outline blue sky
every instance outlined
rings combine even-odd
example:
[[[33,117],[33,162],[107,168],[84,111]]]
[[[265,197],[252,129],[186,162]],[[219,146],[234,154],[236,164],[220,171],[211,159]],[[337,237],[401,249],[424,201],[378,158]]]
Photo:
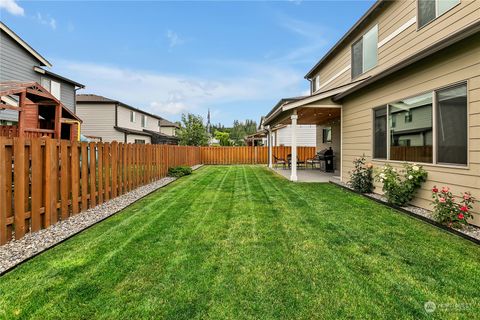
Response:
[[[308,93],[308,81],[303,78],[308,71],[375,1],[285,1],[268,2],[246,1],[227,2],[213,1],[178,2],[144,1],[28,1],[0,0],[0,19],[52,63],[54,71],[86,85],[82,93],[94,93],[113,98],[173,120],[178,120],[182,112],[189,112],[205,116],[209,107],[212,113],[212,122],[230,125],[235,120],[253,119],[258,121],[261,115],[266,114],[280,98]]]

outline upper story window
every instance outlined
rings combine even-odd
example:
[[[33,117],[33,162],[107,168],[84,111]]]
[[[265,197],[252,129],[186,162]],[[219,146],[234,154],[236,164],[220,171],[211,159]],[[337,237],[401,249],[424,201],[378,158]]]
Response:
[[[393,160],[443,164],[467,165],[468,151],[467,88],[466,84],[460,84],[398,101],[374,110],[374,142],[373,153],[375,158]],[[396,125],[392,125],[395,118],[399,120]],[[405,119],[404,123],[399,119]]]
[[[141,122],[142,127],[145,127],[143,128],[147,127],[147,117],[146,115],[142,115],[142,124]]]
[[[60,83],[49,79],[50,78],[42,77],[41,80],[41,85],[50,92],[53,96],[59,100],[60,100],[61,94],[61,85]]]
[[[352,46],[352,78],[355,78],[361,74],[371,69],[377,65],[378,59],[378,25],[375,25],[356,42]]]
[[[134,123],[136,120],[136,115],[135,111],[130,111],[130,122]]]
[[[418,22],[419,28],[424,26],[436,18],[440,16],[455,6],[460,3],[460,0],[418,0]]]
[[[158,120],[158,127],[161,127],[161,120]]]
[[[313,88],[312,92],[315,92],[319,90],[320,86],[320,76],[318,75],[312,80],[312,84]]]

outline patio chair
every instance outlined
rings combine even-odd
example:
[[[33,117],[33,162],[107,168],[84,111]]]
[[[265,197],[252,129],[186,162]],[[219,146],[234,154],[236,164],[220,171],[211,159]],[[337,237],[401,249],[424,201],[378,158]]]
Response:
[[[309,158],[304,162],[306,162],[305,167],[306,167],[306,169],[309,164],[312,168],[313,169],[317,166],[321,167],[322,161],[320,158],[319,154],[317,153],[313,158]]]
[[[282,165],[285,170],[286,167],[286,163],[287,163],[285,159],[276,157],[277,156],[273,155],[274,163],[274,167],[278,167],[278,165]]]
[[[297,168],[299,168],[303,166],[306,168],[306,162],[304,161],[300,161],[299,157],[297,155]],[[288,154],[287,157],[288,164],[288,168],[291,168],[291,158],[292,158],[291,154]]]

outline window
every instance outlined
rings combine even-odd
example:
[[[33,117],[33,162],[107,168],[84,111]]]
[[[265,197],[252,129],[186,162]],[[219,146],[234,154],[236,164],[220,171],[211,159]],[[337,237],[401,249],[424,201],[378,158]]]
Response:
[[[390,159],[393,160],[419,162],[431,163],[433,159],[432,146],[433,139],[432,114],[432,93],[428,93],[396,102],[388,105],[388,113],[390,118],[405,114],[405,112],[415,114],[415,120],[410,123],[399,123],[394,127],[392,126],[389,131],[390,141]],[[409,147],[400,141],[410,140]]]
[[[322,139],[323,143],[331,143],[332,141],[332,132],[331,127],[325,127],[327,128],[323,128],[322,133],[323,133],[323,137]]]
[[[158,127],[161,127],[161,120],[158,120]]]
[[[60,100],[61,94],[61,88],[60,83],[54,81],[50,81],[50,91],[53,96],[59,100]]]
[[[424,26],[433,20],[446,12],[455,6],[460,3],[460,0],[418,0],[418,23],[420,28]]]
[[[377,65],[378,57],[378,26],[376,25],[363,35],[364,36],[352,45],[352,78],[355,78],[361,74],[371,69]]]
[[[135,111],[130,111],[130,122],[134,123],[135,121],[136,123],[136,115]]]
[[[315,76],[312,82],[313,90],[312,92],[317,92],[315,91],[319,90],[320,86],[320,76],[316,75],[318,76]]]
[[[61,96],[61,85],[59,82],[53,81],[48,78],[45,77],[41,77],[41,86],[43,87],[50,92],[53,96],[59,100],[60,100]]]
[[[466,84],[437,91],[437,115],[436,119],[437,125],[437,141],[438,145],[437,154],[437,159],[438,163],[467,165],[467,129],[467,119],[468,115],[467,110],[467,91]]]
[[[387,106],[374,110],[374,158],[379,159],[387,159]]]
[[[43,77],[41,79],[41,86],[43,87],[50,92],[51,89],[50,84],[50,79]]]
[[[412,112],[408,111],[406,112],[405,113],[405,121],[404,119],[405,123],[407,123],[412,122],[413,118],[412,116]]]
[[[142,124],[141,122],[143,128],[147,127],[147,117],[146,115],[142,115]]]
[[[465,83],[444,89],[440,89],[410,98],[404,99],[374,110],[374,158],[416,162],[466,165],[468,152],[467,128],[467,88]],[[405,118],[405,122],[392,120]]]
[[[133,143],[138,144],[145,144],[145,140],[141,139],[135,139],[135,142]]]

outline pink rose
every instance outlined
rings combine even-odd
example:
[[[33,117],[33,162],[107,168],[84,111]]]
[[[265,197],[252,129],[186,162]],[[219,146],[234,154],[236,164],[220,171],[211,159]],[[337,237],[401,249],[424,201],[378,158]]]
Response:
[[[463,197],[464,200],[469,200],[471,197],[471,195],[467,193],[465,193]]]
[[[468,212],[468,207],[467,206],[463,206],[459,209],[463,212]]]
[[[458,218],[461,220],[465,219],[464,218],[464,216],[461,212],[459,215],[458,213]]]
[[[449,188],[447,187],[443,187],[442,190],[443,193],[448,193],[449,192]]]
[[[437,193],[439,191],[437,187],[435,185],[432,190],[432,192]]]
[[[439,200],[439,202],[444,203],[446,202],[446,199],[442,197],[440,197]]]

